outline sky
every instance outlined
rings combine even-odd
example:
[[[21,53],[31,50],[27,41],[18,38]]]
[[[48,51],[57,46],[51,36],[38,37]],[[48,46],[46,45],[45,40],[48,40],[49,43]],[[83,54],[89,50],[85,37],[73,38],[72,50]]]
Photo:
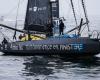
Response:
[[[15,14],[17,10],[17,8],[16,8],[18,4],[18,2],[19,0],[0,0],[0,15],[8,15]],[[85,0],[86,4],[86,8],[87,8],[88,15],[100,15],[100,0]],[[59,14],[63,15],[62,16],[67,14],[69,11],[67,10],[69,10],[68,6],[69,8],[70,2],[69,1],[71,0],[60,0],[60,10],[63,12]],[[21,4],[20,3],[20,7],[19,14],[25,14],[27,2],[27,0],[20,0]],[[81,3],[79,1],[81,0],[73,0],[73,1],[76,5],[76,7],[80,7],[79,6],[77,3]],[[80,11],[76,11],[77,13]]]

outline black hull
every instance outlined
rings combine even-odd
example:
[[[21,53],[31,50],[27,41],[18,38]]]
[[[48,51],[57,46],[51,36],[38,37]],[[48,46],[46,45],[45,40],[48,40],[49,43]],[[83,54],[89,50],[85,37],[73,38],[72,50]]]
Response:
[[[31,41],[19,42],[15,42],[3,45],[1,45],[0,50],[2,52],[7,55],[9,54],[12,55],[64,55],[72,57],[75,56],[93,56],[100,53],[100,44],[99,40],[87,38],[49,38],[49,39],[37,41]]]
[[[83,57],[91,57],[100,53],[78,53],[80,52],[75,53],[67,52],[69,53],[61,52],[60,53],[57,51],[55,51],[59,53],[54,53],[53,51],[49,53],[47,52],[49,51],[46,51],[42,53],[37,53],[37,50],[36,52],[34,51],[35,52],[31,51],[33,52],[29,51],[24,51],[26,52],[22,51],[1,51],[5,54],[2,55],[7,55],[20,56],[37,56],[35,55],[42,56],[55,56],[56,55],[66,57],[77,57],[75,58],[80,57],[78,58]]]

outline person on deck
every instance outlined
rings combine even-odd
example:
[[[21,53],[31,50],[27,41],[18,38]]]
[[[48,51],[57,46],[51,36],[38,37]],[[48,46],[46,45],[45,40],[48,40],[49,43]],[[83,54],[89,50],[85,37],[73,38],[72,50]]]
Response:
[[[26,41],[27,39],[27,37],[25,33],[24,34],[20,34],[19,36],[19,40]]]
[[[2,42],[2,44],[7,44],[8,42],[5,37]]]
[[[23,38],[22,34],[20,34],[19,39],[21,40]]]
[[[60,20],[59,29],[59,34],[61,35],[65,34],[63,33],[64,29],[64,24],[62,20]]]

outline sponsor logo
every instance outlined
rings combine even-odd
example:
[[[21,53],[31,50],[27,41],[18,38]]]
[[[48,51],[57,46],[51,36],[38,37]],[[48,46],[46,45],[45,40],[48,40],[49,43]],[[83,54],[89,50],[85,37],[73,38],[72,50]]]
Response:
[[[29,11],[37,12],[38,11],[44,11],[48,8],[46,7],[38,7],[34,6],[34,7],[29,8]]]
[[[76,51],[82,51],[84,49],[84,45],[82,44],[73,44],[59,45],[44,45],[46,44],[42,45],[38,45],[34,44],[29,45],[25,45],[21,46],[20,44],[16,46],[12,46],[10,47],[14,50],[55,50],[68,51],[73,51],[71,50]]]

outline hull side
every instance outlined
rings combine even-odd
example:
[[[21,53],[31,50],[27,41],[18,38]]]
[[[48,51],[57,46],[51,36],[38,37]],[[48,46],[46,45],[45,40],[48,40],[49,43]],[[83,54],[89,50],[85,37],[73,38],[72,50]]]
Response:
[[[19,54],[24,55],[61,55],[76,56],[80,55],[82,56],[95,55],[100,53],[100,43],[99,41],[87,38],[72,38],[74,39],[68,38],[69,39],[63,38],[51,38],[49,39],[37,41],[32,41],[18,42],[10,43],[6,45],[2,45],[0,48],[1,48],[0,50],[6,54],[21,55]]]

